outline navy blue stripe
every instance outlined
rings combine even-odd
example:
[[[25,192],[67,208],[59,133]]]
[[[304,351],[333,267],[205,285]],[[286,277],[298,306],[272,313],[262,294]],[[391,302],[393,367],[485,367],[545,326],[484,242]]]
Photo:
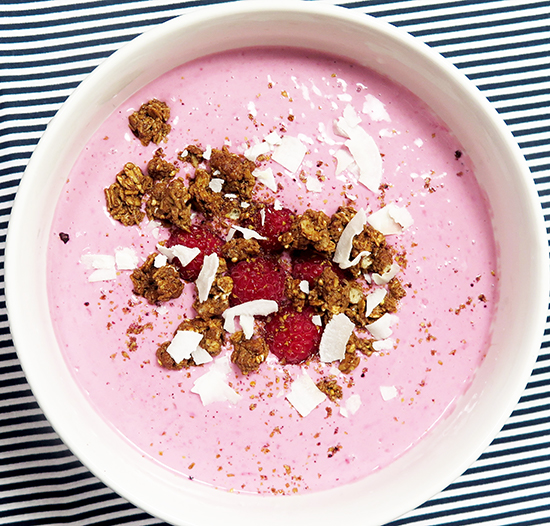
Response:
[[[477,45],[464,49],[457,49],[450,51],[441,51],[441,54],[445,57],[450,58],[468,55],[472,55],[491,52],[501,52],[505,53],[512,49],[527,49],[548,44],[550,42],[550,38],[546,37],[541,38],[535,38],[524,41],[519,41],[515,42],[510,40],[503,44],[499,44],[484,46]],[[436,48],[443,45],[443,44],[436,42],[426,42],[431,46]],[[472,43],[476,42],[480,39],[476,38],[477,39],[472,39]],[[504,35],[508,37],[511,35]]]

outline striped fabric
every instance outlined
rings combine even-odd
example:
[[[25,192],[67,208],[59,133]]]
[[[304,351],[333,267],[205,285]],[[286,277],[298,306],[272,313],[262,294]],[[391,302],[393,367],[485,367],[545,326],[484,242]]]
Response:
[[[140,33],[194,7],[216,1],[122,0],[54,0],[32,1],[2,0],[0,7],[0,259],[0,507],[0,524],[162,525],[106,487],[75,458],[48,424],[27,384],[10,338],[3,294],[3,257],[8,216],[19,182],[29,158],[49,120],[84,77],[114,51]],[[438,3],[434,0],[369,0],[339,4],[372,15],[407,30],[451,60],[479,87],[503,117],[519,143],[534,177],[546,221],[550,221],[550,112],[550,1],[506,0],[457,0]],[[481,458],[449,488],[391,525],[523,525],[550,524],[550,340],[548,328],[530,381],[513,415]]]

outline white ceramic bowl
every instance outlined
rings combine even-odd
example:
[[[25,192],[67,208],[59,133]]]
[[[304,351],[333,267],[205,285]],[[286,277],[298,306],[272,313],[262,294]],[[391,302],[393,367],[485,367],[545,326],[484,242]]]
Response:
[[[532,180],[520,151],[504,124],[476,88],[447,61],[414,38],[380,21],[347,10],[317,3],[240,2],[198,9],[147,32],[110,57],[81,84],[51,122],[32,157],[17,196],[10,223],[6,259],[6,291],[12,335],[28,381],[48,419],[71,450],[107,485],[146,511],[174,524],[207,525],[222,523],[228,526],[303,524],[327,525],[342,521],[363,526],[386,523],[422,503],[457,478],[478,457],[501,428],[520,397],[537,356],[547,308],[548,275],[543,221]],[[186,61],[212,52],[261,44],[313,48],[346,57],[377,70],[404,85],[423,100],[448,124],[473,160],[479,181],[490,201],[500,259],[500,297],[490,349],[469,390],[458,402],[455,411],[421,442],[389,466],[352,485],[325,492],[289,497],[259,497],[231,494],[192,483],[146,459],[97,415],[69,372],[57,344],[50,319],[46,291],[46,250],[54,208],[67,175],[80,150],[103,120],[132,93],[166,71]]]

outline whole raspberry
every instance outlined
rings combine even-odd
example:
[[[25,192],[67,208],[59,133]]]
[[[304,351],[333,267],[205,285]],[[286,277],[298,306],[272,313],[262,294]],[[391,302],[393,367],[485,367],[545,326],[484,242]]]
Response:
[[[264,299],[277,301],[280,304],[286,300],[285,293],[285,288],[286,274],[275,259],[264,256],[260,256],[252,259],[241,261],[231,268],[230,275],[233,280],[233,289],[231,299],[233,305],[259,299]]]
[[[266,205],[255,213],[252,219],[254,230],[267,239],[259,241],[260,245],[267,251],[280,251],[284,248],[277,238],[282,234],[286,232],[291,228],[295,215],[291,210],[284,208],[277,210],[271,205]]]
[[[306,360],[318,351],[321,335],[321,329],[311,321],[315,311],[308,307],[301,312],[296,311],[293,307],[287,306],[275,313],[272,318],[265,326],[266,340],[270,350],[282,363],[297,364]]]
[[[198,248],[202,251],[184,268],[177,257],[172,262],[179,272],[182,279],[189,281],[196,281],[202,267],[205,255],[209,255],[213,253],[220,254],[220,250],[224,243],[214,232],[204,225],[192,225],[189,232],[179,229],[174,229],[171,234],[167,242],[167,246],[171,247],[179,244],[191,248]]]
[[[343,271],[331,261],[317,254],[304,254],[297,257],[294,257],[292,261],[292,268],[291,273],[294,278],[308,281],[311,287],[315,282],[322,272],[325,267],[330,267],[339,277],[342,281],[346,277]]]

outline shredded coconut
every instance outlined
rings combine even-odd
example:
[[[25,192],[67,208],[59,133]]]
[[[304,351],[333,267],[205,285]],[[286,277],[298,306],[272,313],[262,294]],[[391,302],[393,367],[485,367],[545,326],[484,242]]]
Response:
[[[347,343],[353,331],[354,323],[343,313],[339,313],[330,320],[324,330],[321,339],[319,348],[320,360],[325,363],[332,362],[336,360],[342,360],[344,357]]]
[[[321,403],[326,399],[326,395],[318,389],[314,382],[305,371],[303,374],[294,380],[291,386],[291,390],[286,396],[287,399],[302,417],[306,417]]]
[[[213,253],[204,257],[203,265],[195,283],[197,288],[199,302],[203,302],[207,300],[219,266],[219,257],[214,253]]]

